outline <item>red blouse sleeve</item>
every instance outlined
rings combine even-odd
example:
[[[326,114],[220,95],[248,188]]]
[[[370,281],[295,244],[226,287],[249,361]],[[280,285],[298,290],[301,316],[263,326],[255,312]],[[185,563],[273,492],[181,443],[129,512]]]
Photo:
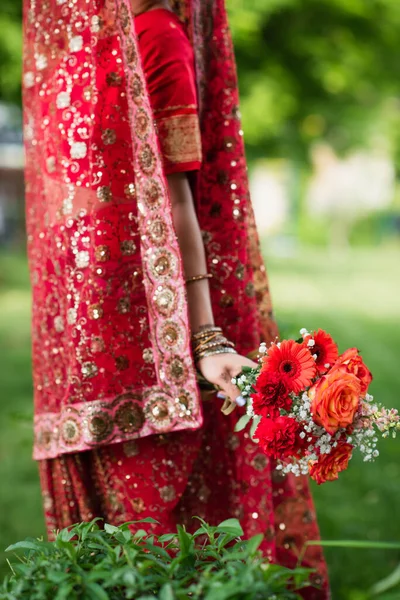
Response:
[[[197,170],[201,167],[201,140],[198,113],[197,93],[195,79],[193,50],[181,24],[173,13],[164,9],[145,12],[135,18],[135,24],[141,57],[151,103],[157,128],[160,147],[164,161],[164,170],[166,174]]]

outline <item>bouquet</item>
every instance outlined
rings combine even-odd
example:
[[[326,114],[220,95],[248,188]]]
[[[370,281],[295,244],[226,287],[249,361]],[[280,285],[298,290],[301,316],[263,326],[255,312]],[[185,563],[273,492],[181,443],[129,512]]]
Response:
[[[375,403],[372,395],[367,392],[373,377],[356,348],[350,348],[340,355],[336,344],[330,335],[321,329],[312,333],[302,328],[299,340],[285,340],[267,345],[261,343],[257,369],[245,367],[240,375],[232,380],[247,400],[246,414],[240,419],[236,427],[237,432],[252,421],[251,436],[267,456],[277,461],[277,469],[296,475],[309,475],[319,484],[337,479],[339,473],[347,468],[355,448],[364,455],[364,461],[373,461],[379,454],[377,447],[379,434],[386,437],[400,429],[400,417],[397,410],[385,408]]]

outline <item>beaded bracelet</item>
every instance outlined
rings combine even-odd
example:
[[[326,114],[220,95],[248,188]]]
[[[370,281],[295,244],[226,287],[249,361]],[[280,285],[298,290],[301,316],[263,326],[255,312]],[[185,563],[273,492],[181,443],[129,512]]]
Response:
[[[205,325],[198,332],[192,335],[192,345],[195,363],[201,359],[206,357],[224,353],[237,353],[232,342],[226,339],[222,332],[221,328],[214,325]]]

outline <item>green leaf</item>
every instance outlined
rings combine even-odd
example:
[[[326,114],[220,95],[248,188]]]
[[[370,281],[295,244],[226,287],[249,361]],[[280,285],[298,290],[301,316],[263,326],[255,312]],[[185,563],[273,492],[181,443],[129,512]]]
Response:
[[[161,535],[158,539],[159,542],[162,543],[167,543],[176,539],[177,538],[177,534],[176,533],[174,534],[167,534]]]
[[[158,596],[159,600],[174,600],[175,596],[171,584],[167,583],[161,589]]]
[[[390,575],[378,582],[371,588],[370,593],[373,595],[378,595],[392,589],[400,584],[400,564]]]
[[[247,552],[251,555],[255,554],[262,542],[264,538],[263,534],[257,534],[248,540],[246,546]]]
[[[254,441],[254,436],[257,428],[261,420],[261,418],[260,416],[256,416],[253,420],[253,422],[250,429],[250,436]]]
[[[90,591],[90,598],[93,600],[109,600],[109,596],[106,592],[102,587],[95,583],[87,583],[85,586],[86,590]]]
[[[242,527],[237,519],[232,518],[226,520],[219,524],[217,528],[216,527],[216,532],[221,533],[230,533],[236,537],[240,537],[244,535]]]
[[[250,415],[244,414],[238,421],[235,426],[234,431],[237,432],[242,431],[247,426],[251,419]]]
[[[66,542],[70,542],[70,540],[77,534],[75,533],[74,528],[70,529],[69,528],[65,528],[58,533],[57,539]]]
[[[119,532],[120,530],[119,528],[110,524],[106,523],[105,522],[104,529],[108,534],[114,534]]]
[[[320,541],[313,541],[305,542],[305,546],[316,546],[331,547],[352,548],[375,549],[400,549],[400,542],[376,542],[364,540],[332,540],[328,541],[324,540]]]
[[[183,556],[187,555],[190,551],[192,544],[192,539],[189,535],[181,525],[178,525],[177,528],[178,538],[181,552]]]
[[[30,540],[26,540],[24,541],[18,542],[6,548],[6,552],[18,550],[31,550],[37,552],[41,550],[41,546],[40,542],[28,541]]]
[[[139,523],[137,524],[144,523],[148,523],[160,525],[159,521],[156,520],[150,517],[146,517],[148,518],[145,518],[131,523]]]

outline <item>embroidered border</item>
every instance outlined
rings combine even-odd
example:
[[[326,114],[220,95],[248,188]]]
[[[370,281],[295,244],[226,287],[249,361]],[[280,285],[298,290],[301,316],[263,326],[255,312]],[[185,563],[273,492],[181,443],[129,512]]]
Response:
[[[34,459],[39,460],[53,458],[65,453],[79,452],[92,449],[103,445],[123,442],[157,433],[194,428],[198,428],[198,420],[194,416],[196,412],[195,398],[185,389],[177,387],[176,396],[169,395],[161,388],[149,388],[143,393],[128,392],[120,395],[114,399],[106,399],[66,406],[58,413],[44,413],[35,416],[34,425],[35,438]]]

